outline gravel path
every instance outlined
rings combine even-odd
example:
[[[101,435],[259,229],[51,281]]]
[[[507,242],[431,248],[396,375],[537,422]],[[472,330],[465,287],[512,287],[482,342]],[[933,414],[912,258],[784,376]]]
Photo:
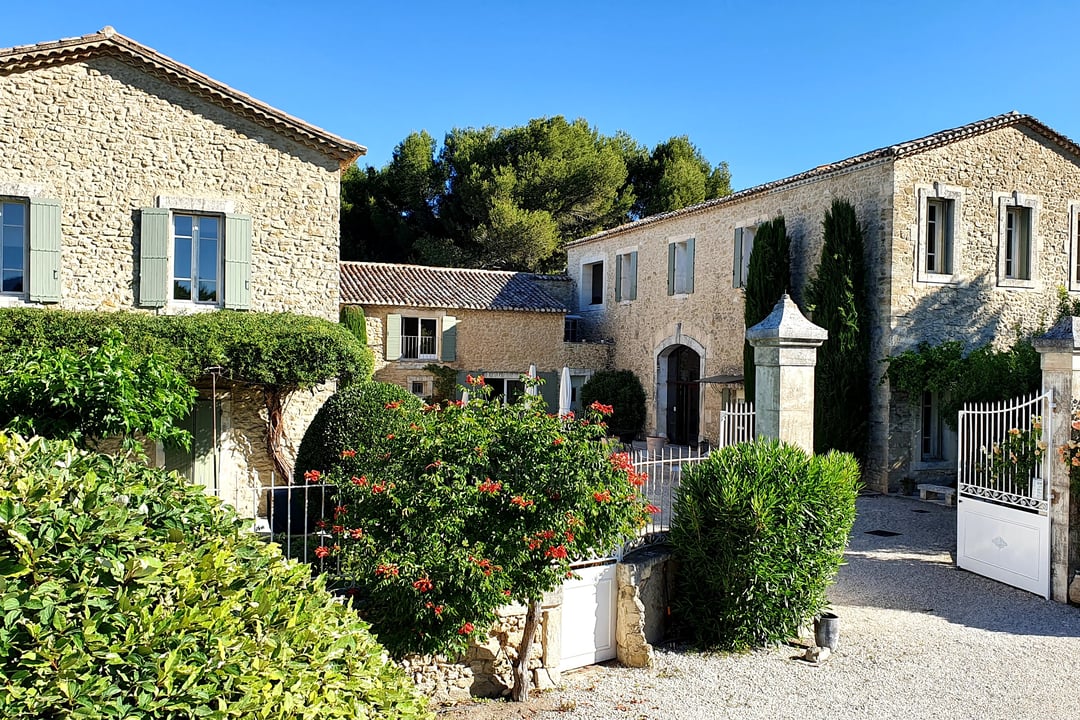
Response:
[[[842,620],[839,650],[819,668],[796,659],[800,649],[788,646],[740,655],[703,654],[666,649],[658,651],[655,667],[646,669],[598,666],[564,674],[564,688],[554,693],[556,711],[539,712],[535,718],[696,719],[700,718],[869,720],[876,719],[1068,720],[1080,717],[1080,609],[1054,603],[956,568],[952,554],[955,548],[955,510],[899,497],[872,496],[858,499],[858,516],[844,566],[829,594],[832,607]],[[894,537],[879,537],[865,533],[876,528],[902,533]]]

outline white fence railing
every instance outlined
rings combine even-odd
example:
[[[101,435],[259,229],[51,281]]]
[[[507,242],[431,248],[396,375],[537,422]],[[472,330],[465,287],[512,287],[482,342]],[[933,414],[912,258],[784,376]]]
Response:
[[[1048,486],[1050,453],[1047,441],[1052,435],[1049,427],[1051,395],[1049,391],[1043,394],[1033,394],[1008,401],[966,404],[958,416],[958,491],[961,496],[965,495],[1021,508],[1045,512],[1048,506]]]
[[[750,442],[754,441],[755,423],[755,416],[754,405],[752,401],[735,400],[720,413],[718,448],[743,442]]]
[[[670,528],[675,494],[680,484],[682,473],[688,466],[702,461],[707,455],[685,446],[667,446],[658,451],[636,450],[631,453],[631,459],[636,472],[646,474],[645,484],[641,487],[642,493],[651,504],[659,508],[659,512],[653,514],[650,522],[642,531],[643,535],[664,532]]]

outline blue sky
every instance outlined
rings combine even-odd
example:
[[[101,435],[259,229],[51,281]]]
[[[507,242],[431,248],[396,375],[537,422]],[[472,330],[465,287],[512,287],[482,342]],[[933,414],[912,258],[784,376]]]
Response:
[[[1076,3],[1064,1],[844,2],[640,2],[636,1],[444,2],[244,2],[191,0],[183,3],[43,1],[7,4],[0,30],[0,48],[92,33],[105,25],[261,100],[369,148],[361,163],[382,166],[408,132],[426,129],[439,139],[453,127],[518,125],[540,116],[583,117],[607,135],[621,129],[650,146],[673,135],[688,134],[711,162],[728,161],[736,190],[779,178],[881,146],[893,144],[1011,110],[1029,113],[1068,136],[1080,140],[1080,61],[1075,30]]]

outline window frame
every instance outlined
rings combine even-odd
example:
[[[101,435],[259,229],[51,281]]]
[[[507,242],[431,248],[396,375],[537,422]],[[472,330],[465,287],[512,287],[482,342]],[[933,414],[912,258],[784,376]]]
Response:
[[[1069,227],[1067,235],[1069,264],[1068,269],[1068,281],[1066,285],[1070,292],[1080,292],[1080,200],[1069,200],[1067,206]]]
[[[224,306],[225,284],[225,234],[226,226],[224,213],[200,212],[169,208],[169,230],[170,234],[167,288],[167,305],[175,307],[220,308]],[[178,255],[177,250],[176,218],[189,216],[192,220],[192,277],[186,279],[192,282],[192,296],[199,279],[197,261],[198,255],[196,221],[205,218],[213,218],[217,223],[216,254],[215,299],[206,301],[190,297],[186,299],[175,297],[176,287],[175,264]]]
[[[917,217],[915,231],[916,241],[915,264],[917,282],[929,284],[952,284],[959,281],[962,256],[963,237],[961,220],[963,216],[964,192],[962,188],[938,183],[930,185],[917,186]],[[949,267],[931,269],[929,259],[932,253],[935,257],[942,254],[937,247],[945,245],[945,255]],[[931,253],[931,221],[944,237],[944,243],[938,242],[939,238],[933,238],[934,252]],[[933,209],[938,209],[945,217],[932,219]]]
[[[674,297],[685,297],[693,293],[695,288],[695,280],[694,275],[696,271],[695,262],[696,247],[695,236],[688,235],[668,238],[668,255],[671,265],[671,286],[668,295]]]
[[[733,253],[733,287],[740,288],[745,288],[747,279],[750,258],[754,244],[755,234],[762,221],[747,222],[736,225],[734,230],[733,251],[738,251],[738,258]],[[737,266],[738,272],[734,271]]]
[[[1041,203],[1040,198],[1015,192],[1009,193],[994,193],[998,209],[998,244],[997,287],[1007,289],[1032,289],[1038,287],[1039,267],[1039,259],[1041,243],[1038,231]],[[1017,217],[1026,218],[1027,234],[1028,270],[1027,277],[1018,277],[1015,267],[1010,268],[1010,264],[1015,265],[1018,261],[1017,253],[1009,251],[1018,249],[1017,244],[1024,239],[1015,237],[1016,229],[1012,219]]]
[[[5,195],[0,195],[0,295],[6,301],[25,301],[29,298],[30,262],[30,199],[25,197]],[[10,268],[4,267],[3,254],[3,235],[7,226],[4,220],[3,205],[18,205],[23,209],[22,234],[22,253],[20,270],[22,274],[21,281],[21,289],[16,291],[3,290],[3,273]]]
[[[925,391],[915,407],[915,431],[912,438],[913,451],[912,458],[913,470],[955,468],[958,440],[957,433],[946,422],[941,412],[941,398],[937,392]]]
[[[620,248],[615,254],[615,284],[614,293],[616,303],[627,303],[637,299],[639,247]]]
[[[401,328],[399,336],[401,344],[401,355],[399,360],[408,362],[423,361],[438,361],[441,342],[440,333],[442,324],[439,317],[426,315],[411,315],[401,314]],[[431,337],[433,349],[431,354],[422,353],[423,327],[425,322],[431,322],[434,328]],[[417,352],[416,356],[406,356],[406,340],[415,336]],[[417,336],[406,335],[405,322],[414,319],[417,323]]]
[[[606,255],[593,255],[581,259],[579,267],[579,309],[583,311],[593,311],[602,309],[605,305],[606,293],[606,271],[607,259]],[[598,293],[594,285],[594,281],[596,272],[595,267],[599,265],[601,283]],[[598,297],[600,302],[594,302]]]

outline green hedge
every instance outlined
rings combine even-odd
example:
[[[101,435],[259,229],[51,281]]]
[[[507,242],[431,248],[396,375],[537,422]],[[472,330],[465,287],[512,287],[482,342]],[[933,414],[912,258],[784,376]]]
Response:
[[[674,608],[685,633],[699,646],[729,650],[740,650],[777,642],[796,636],[801,626],[826,606],[826,590],[839,568],[854,519],[859,473],[857,461],[849,454],[834,453],[809,457],[803,450],[771,439],[725,447],[684,471],[676,497],[670,540],[680,564],[677,599]]]
[[[131,312],[87,312],[17,308],[0,309],[0,352],[17,352],[29,346],[81,350],[101,344],[113,328],[122,332],[127,345],[137,353],[160,355],[192,381],[202,375],[207,367],[222,366],[224,376],[233,380],[283,387],[309,387],[333,378],[367,380],[371,375],[374,357],[346,327],[325,320],[289,313],[254,313],[223,311],[175,316],[160,316]]]
[[[300,444],[294,466],[294,479],[297,484],[304,484],[304,473],[314,469],[326,474],[340,463],[342,450],[364,451],[374,444],[374,440],[395,431],[405,414],[388,410],[386,406],[395,402],[407,409],[420,409],[421,401],[400,386],[372,381],[353,384],[337,392],[327,400],[312,420]]]
[[[427,718],[424,702],[402,672],[384,659],[384,652],[355,613],[335,600],[306,565],[283,561],[276,546],[265,544],[244,527],[233,511],[172,474],[101,454],[78,452],[68,441],[24,440],[0,432],[0,608],[0,716],[16,718]]]
[[[602,370],[595,373],[582,387],[581,396],[582,406],[587,407],[595,402],[613,406],[613,413],[607,421],[611,435],[628,436],[637,436],[643,430],[646,417],[646,396],[643,386],[635,374],[629,370]]]

